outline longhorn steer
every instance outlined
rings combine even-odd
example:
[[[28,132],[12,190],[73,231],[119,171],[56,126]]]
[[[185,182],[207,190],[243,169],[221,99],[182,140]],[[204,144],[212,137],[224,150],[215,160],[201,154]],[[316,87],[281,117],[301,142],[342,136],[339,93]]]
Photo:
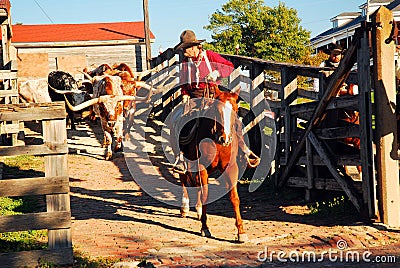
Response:
[[[87,92],[81,88],[78,88],[78,85],[75,79],[68,73],[61,71],[51,71],[48,76],[48,89],[49,95],[52,101],[63,101],[68,100],[71,105],[75,106],[81,104],[90,99],[91,97],[88,92]],[[74,112],[70,109],[69,109],[68,104],[66,108],[70,123],[71,129],[74,130],[76,129],[75,124]]]
[[[112,148],[113,136],[115,136],[115,144],[114,151],[120,150],[122,146],[123,130],[123,123],[124,119],[123,114],[123,101],[132,101],[136,100],[143,101],[147,101],[149,97],[124,96],[121,85],[122,83],[121,78],[118,76],[103,75],[105,76],[96,76],[91,79],[93,86],[93,99],[76,106],[71,105],[67,100],[67,104],[71,110],[78,111],[92,105],[95,113],[100,119],[102,128],[104,133],[104,139],[101,147],[106,147],[106,153],[105,157],[109,161],[112,157]],[[140,86],[150,89],[145,83],[141,82]]]
[[[93,70],[91,71],[84,69],[83,73],[91,79],[92,76],[100,76],[105,75],[118,76],[121,78],[121,82],[122,94],[126,96],[136,96],[137,91],[143,84],[143,82],[140,82],[143,77],[149,74],[154,70],[149,70],[141,72],[133,72],[129,65],[125,63],[121,63],[117,64],[113,64],[111,68],[109,64],[102,64]],[[130,138],[129,132],[133,124],[134,115],[136,110],[136,100],[125,100],[123,106],[123,111],[125,122],[123,130],[123,133],[126,140],[129,140]]]

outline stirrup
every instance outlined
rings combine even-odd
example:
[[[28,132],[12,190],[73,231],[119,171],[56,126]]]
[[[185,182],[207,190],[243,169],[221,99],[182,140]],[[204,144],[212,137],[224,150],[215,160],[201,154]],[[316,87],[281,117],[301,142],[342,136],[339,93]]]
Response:
[[[254,154],[251,150],[250,153],[245,156],[247,161],[247,164],[249,168],[253,168],[257,167],[260,163],[260,157],[258,157],[255,153]]]

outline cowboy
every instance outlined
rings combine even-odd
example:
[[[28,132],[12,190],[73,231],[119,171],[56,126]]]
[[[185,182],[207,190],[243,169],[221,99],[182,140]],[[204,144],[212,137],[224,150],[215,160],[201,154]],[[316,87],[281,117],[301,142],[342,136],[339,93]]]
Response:
[[[182,61],[182,67],[181,74],[180,72],[182,100],[186,107],[184,113],[185,114],[194,107],[198,108],[198,104],[194,103],[191,99],[199,100],[201,98],[214,98],[214,88],[220,84],[220,78],[228,77],[234,69],[233,63],[224,58],[219,54],[213,51],[203,49],[202,44],[205,40],[198,40],[195,34],[192,30],[184,30],[180,36],[180,42],[173,48],[176,50],[182,50],[184,57]],[[246,146],[241,130],[241,123],[238,119],[237,125],[238,135],[238,141],[240,149],[244,152],[246,159],[252,158],[253,162],[259,164],[259,158]],[[178,146],[172,144],[173,149],[176,156],[174,167],[178,172],[180,168],[178,163],[182,160],[181,153],[177,152]]]
[[[326,48],[322,51],[326,54],[329,55],[329,58],[321,63],[318,67],[327,67],[336,68],[338,67],[343,55],[345,51],[345,49],[343,49],[341,45],[334,43],[328,44],[328,48]],[[314,82],[313,89],[315,92],[319,92],[319,79],[315,77]],[[330,76],[332,72],[324,72],[324,73],[326,77]]]
[[[213,92],[206,92],[206,89],[211,89],[215,85],[220,83],[220,78],[227,77],[230,75],[234,68],[233,64],[214,51],[203,49],[202,44],[205,40],[198,40],[194,32],[190,30],[184,30],[180,36],[180,43],[176,45],[174,49],[183,51],[184,59],[182,60],[181,81],[181,90],[183,97],[183,102],[186,103],[189,98],[195,98],[210,97],[206,94],[213,94]]]

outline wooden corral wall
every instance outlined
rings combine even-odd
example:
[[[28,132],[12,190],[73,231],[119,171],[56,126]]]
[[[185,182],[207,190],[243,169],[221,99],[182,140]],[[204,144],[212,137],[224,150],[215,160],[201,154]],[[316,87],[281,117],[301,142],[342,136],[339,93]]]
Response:
[[[0,267],[36,267],[39,262],[53,264],[68,265],[73,263],[73,258],[71,234],[71,218],[69,194],[69,182],[67,164],[67,156],[68,150],[65,117],[65,106],[63,102],[48,104],[16,104],[0,105],[0,121],[28,121],[41,120],[42,124],[44,144],[36,145],[0,147],[0,156],[37,155],[44,156],[45,168],[45,177],[11,179],[3,178],[0,182],[0,196],[29,196],[46,195],[47,212],[30,213],[19,215],[0,217],[0,232],[9,232],[48,229],[48,249],[0,254]]]
[[[12,30],[11,25],[10,5],[9,1],[0,1],[0,23],[2,38],[1,42],[0,65],[0,103],[4,104],[13,103],[18,103],[19,101],[17,85],[17,76],[16,53],[15,49],[11,45]],[[16,120],[11,122],[0,122],[0,136],[12,134],[12,144],[17,144],[17,134],[19,131],[19,124]]]
[[[250,90],[250,106],[254,115],[242,121],[247,123],[246,129],[252,128],[262,120],[266,120],[264,111],[258,107],[261,101],[265,99],[267,92],[276,92],[277,98],[266,98],[271,110],[275,115],[277,146],[273,167],[270,173],[274,183],[279,188],[286,186],[306,188],[306,198],[311,198],[315,190],[343,190],[359,212],[368,219],[376,219],[380,217],[383,222],[392,226],[400,226],[400,211],[399,177],[394,108],[395,101],[394,74],[394,66],[392,72],[385,68],[383,62],[387,61],[391,62],[394,58],[394,46],[390,35],[392,24],[390,18],[379,14],[386,8],[381,8],[374,16],[376,20],[374,24],[364,23],[356,32],[349,48],[337,69],[331,69],[269,61],[233,55],[223,55],[233,62],[236,69],[230,77],[231,89],[245,82]],[[155,112],[168,113],[173,105],[179,101],[179,78],[173,71],[169,76],[170,85],[166,88],[171,90],[164,94],[155,108]],[[329,125],[325,119],[327,114],[336,114],[339,108],[360,112],[360,124],[337,125],[338,122]],[[171,50],[152,60],[151,68],[168,68],[174,70],[173,66],[179,64],[179,56]],[[359,84],[359,95],[336,97],[343,82]],[[320,81],[320,90],[317,94],[309,88],[301,88],[298,82],[302,79],[304,81],[316,79]],[[355,137],[360,138],[360,149],[348,146],[340,147],[342,138]],[[361,166],[362,172],[361,178],[357,176],[351,177],[345,171],[344,166]],[[375,65],[380,67],[371,72],[371,54]],[[328,81],[324,76],[325,71],[333,72]],[[374,106],[373,97],[375,93],[375,104],[381,99],[378,108]],[[272,71],[275,80],[267,79]],[[380,159],[377,166],[375,155]],[[382,27],[386,28],[384,32],[380,31]],[[379,146],[375,153],[374,146]],[[371,29],[379,29],[371,33]],[[337,148],[350,149],[345,151]],[[374,136],[381,140],[374,140]],[[390,63],[387,68],[392,68]]]
[[[77,45],[68,47],[48,47],[38,48],[27,46],[23,46],[17,43],[15,45],[18,50],[19,82],[23,82],[30,79],[46,78],[49,72],[57,70],[63,70],[73,75],[83,75],[79,72],[85,67],[93,69],[102,64],[106,63],[110,65],[123,62],[128,64],[134,71],[141,71],[146,69],[145,48],[143,44],[118,45],[118,44],[109,45],[87,46],[82,41],[81,46]]]

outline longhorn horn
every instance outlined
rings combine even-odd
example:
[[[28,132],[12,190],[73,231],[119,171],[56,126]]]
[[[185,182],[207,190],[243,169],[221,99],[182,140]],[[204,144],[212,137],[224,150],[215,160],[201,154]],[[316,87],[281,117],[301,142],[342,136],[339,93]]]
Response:
[[[88,74],[88,73],[82,71],[78,71],[81,72],[92,84],[94,80],[95,79]]]
[[[65,100],[69,109],[75,112],[82,110],[92,105],[99,103],[100,98],[94,98],[87,101],[83,103],[76,106],[72,106],[68,100],[64,94],[64,96]]]

